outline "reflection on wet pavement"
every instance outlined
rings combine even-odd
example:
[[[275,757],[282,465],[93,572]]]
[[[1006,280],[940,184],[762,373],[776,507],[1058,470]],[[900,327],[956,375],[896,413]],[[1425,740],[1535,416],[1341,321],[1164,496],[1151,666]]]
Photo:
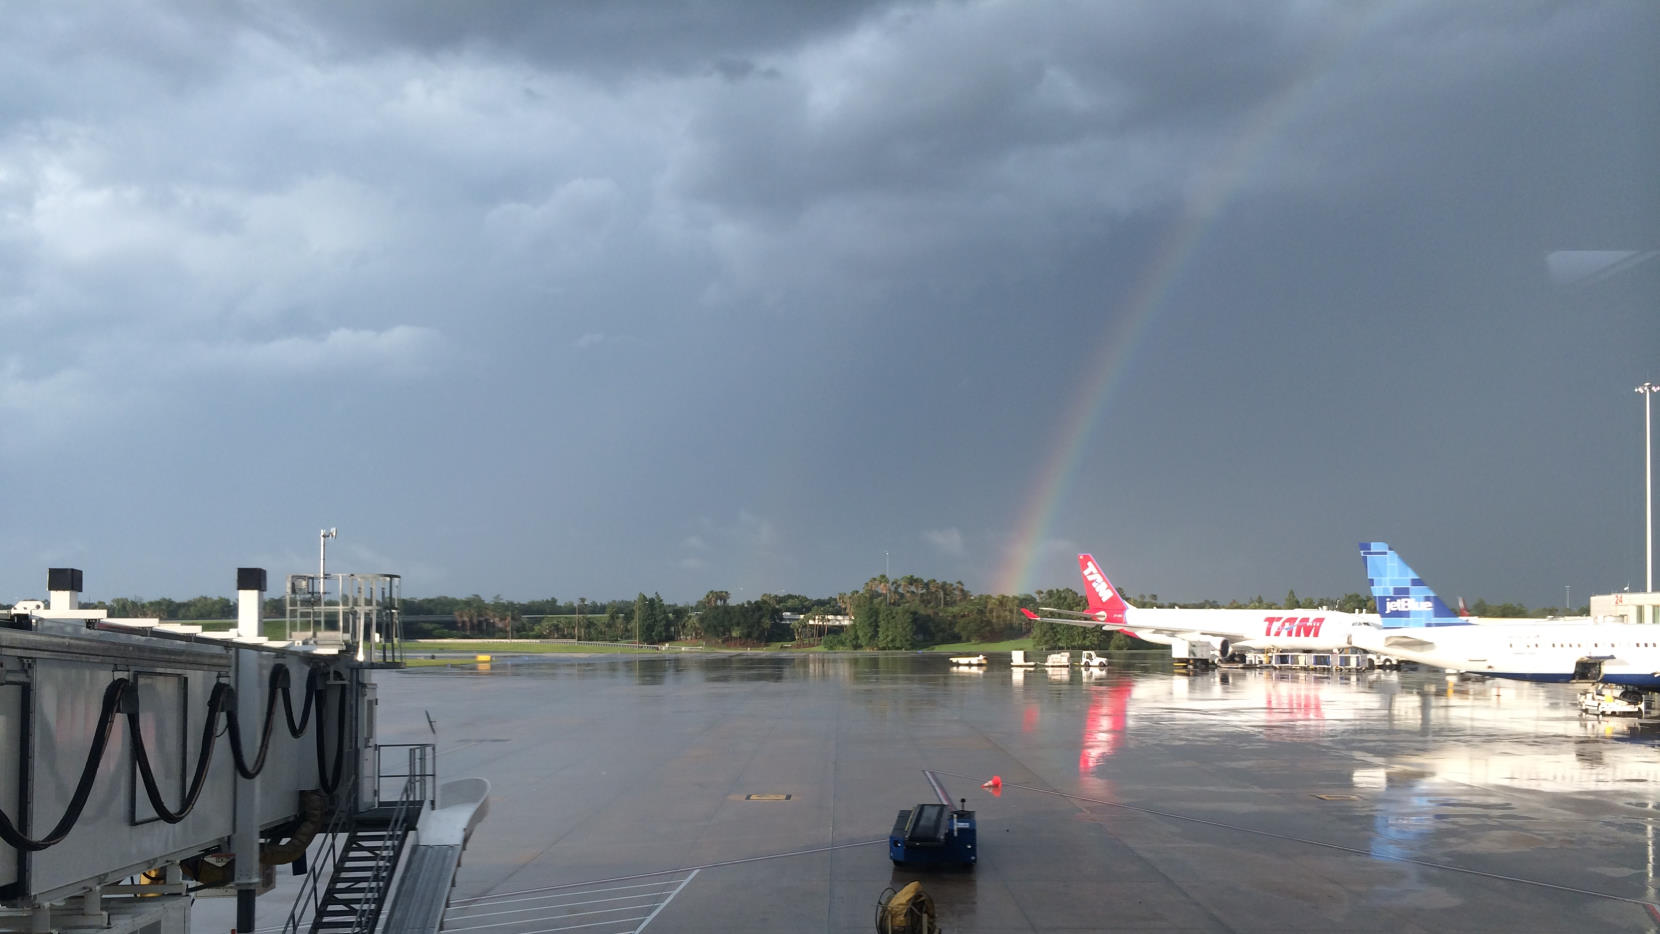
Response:
[[[865,929],[878,891],[912,877],[889,866],[880,843],[896,811],[932,797],[920,770],[937,768],[980,815],[982,859],[974,874],[923,877],[951,931],[1103,929],[1105,904],[1118,905],[1117,926],[1159,930],[1245,930],[1323,927],[1348,930],[1651,930],[1660,775],[1653,734],[1631,723],[1580,718],[1571,686],[1449,679],[1437,674],[1228,671],[1188,677],[1155,670],[1012,670],[997,656],[987,671],[964,672],[931,655],[686,656],[496,660],[487,673],[463,669],[394,672],[381,680],[382,741],[409,741],[427,732],[423,708],[437,720],[441,763],[448,777],[482,774],[496,783],[491,817],[473,840],[456,895],[476,899],[637,874],[708,867],[653,919],[652,930]],[[765,889],[795,908],[787,912],[756,906],[743,893]],[[1007,783],[1000,798],[977,786],[995,773]]]

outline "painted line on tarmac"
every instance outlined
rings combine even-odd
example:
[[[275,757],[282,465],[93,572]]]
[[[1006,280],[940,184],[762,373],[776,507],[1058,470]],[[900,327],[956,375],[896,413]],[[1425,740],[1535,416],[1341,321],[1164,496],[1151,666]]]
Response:
[[[682,890],[695,878],[699,871],[694,869],[655,909],[640,924],[635,930],[634,934],[640,934],[674,898]]]
[[[712,862],[693,866],[569,883],[465,899],[456,899],[451,904],[455,907],[470,906],[495,900],[542,893],[581,886],[603,885],[704,870],[829,852],[852,848],[886,845],[887,837],[876,839],[829,845],[819,847]]]

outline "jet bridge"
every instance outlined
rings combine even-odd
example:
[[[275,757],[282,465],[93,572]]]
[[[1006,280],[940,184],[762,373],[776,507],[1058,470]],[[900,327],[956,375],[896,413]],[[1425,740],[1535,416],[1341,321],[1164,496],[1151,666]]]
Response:
[[[152,619],[116,619],[80,605],[81,571],[62,567],[48,572],[49,601],[28,601],[0,614],[0,751],[0,871],[0,930],[46,932],[95,928],[103,931],[186,934],[190,892],[234,884],[238,898],[238,930],[253,930],[253,896],[270,885],[277,864],[330,872],[330,892],[347,872],[346,863],[306,867],[308,851],[331,854],[373,837],[372,905],[358,897],[343,931],[364,930],[378,917],[403,838],[438,801],[432,746],[399,751],[402,785],[385,796],[375,735],[373,668],[397,666],[396,590],[378,592],[368,632],[354,626],[365,618],[348,607],[326,638],[271,641],[262,635],[263,568],[238,570],[238,627],[224,633]],[[323,912],[311,912],[311,927],[318,930]],[[296,905],[290,927],[307,914]]]

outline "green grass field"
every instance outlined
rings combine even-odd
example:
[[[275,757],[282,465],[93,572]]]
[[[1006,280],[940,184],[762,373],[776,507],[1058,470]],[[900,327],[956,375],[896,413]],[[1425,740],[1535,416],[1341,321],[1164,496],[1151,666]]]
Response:
[[[417,654],[441,652],[463,652],[477,654],[529,654],[552,653],[617,654],[651,654],[658,650],[630,645],[534,640],[431,639],[427,640],[406,640],[404,644],[410,666],[454,664],[456,659],[416,659]],[[1034,651],[1031,639],[1026,637],[1002,642],[954,643],[921,648],[921,651],[960,654],[971,654],[1017,650]],[[786,641],[771,643],[755,651],[816,652],[827,651],[820,645],[800,647]],[[733,651],[717,646],[711,647],[695,641],[669,643],[664,651]],[[285,637],[284,619],[265,619],[264,635],[278,642]],[[183,621],[201,626],[206,630],[225,630],[234,628],[235,620]]]
[[[937,652],[947,652],[957,654],[974,654],[988,652],[1005,652],[1015,650],[1034,651],[1031,637],[1024,637],[1019,639],[996,642],[970,642],[946,644],[929,647],[926,651]]]
[[[437,652],[462,652],[478,654],[532,654],[555,653],[609,654],[656,654],[655,648],[641,648],[633,645],[598,643],[577,643],[531,640],[494,640],[443,639],[439,640],[409,640],[403,644],[407,655]]]

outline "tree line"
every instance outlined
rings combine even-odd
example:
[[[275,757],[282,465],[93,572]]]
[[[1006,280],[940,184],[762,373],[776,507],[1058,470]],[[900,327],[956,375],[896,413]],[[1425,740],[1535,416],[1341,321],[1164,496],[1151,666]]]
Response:
[[[1150,647],[1117,631],[1028,620],[1020,610],[1044,607],[1080,611],[1088,604],[1078,590],[1059,588],[1018,595],[972,593],[961,582],[881,574],[868,579],[862,587],[829,597],[769,593],[734,605],[729,591],[712,590],[694,604],[674,604],[641,592],[633,600],[541,599],[521,601],[473,596],[404,597],[401,604],[405,638],[481,637],[550,638],[654,644],[691,640],[738,646],[786,641],[835,649],[905,650],[956,642],[991,642],[1030,636],[1036,649],[1114,649]],[[236,601],[223,597],[199,596],[186,601],[121,597],[82,604],[108,610],[112,616],[190,621],[235,619]],[[1330,609],[1356,613],[1373,611],[1373,599],[1357,592],[1337,598],[1299,598],[1293,589],[1279,603],[1263,599],[1185,602],[1162,601],[1157,594],[1135,595],[1129,602],[1142,607]],[[1469,605],[1473,615],[1489,617],[1537,617],[1588,612],[1588,606],[1566,611],[1554,607],[1531,610],[1519,603],[1490,603],[1480,598]],[[279,596],[265,600],[265,617],[281,619],[286,612]]]

